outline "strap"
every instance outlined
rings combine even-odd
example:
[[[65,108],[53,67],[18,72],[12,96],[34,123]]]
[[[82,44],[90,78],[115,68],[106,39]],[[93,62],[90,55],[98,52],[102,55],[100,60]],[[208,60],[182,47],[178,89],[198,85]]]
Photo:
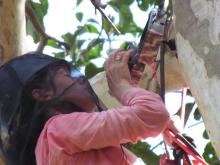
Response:
[[[160,91],[160,95],[164,103],[165,103],[165,58],[164,60],[165,52],[165,44],[166,43],[162,42],[160,48],[160,62],[159,60],[160,64],[160,84],[161,88]]]
[[[195,160],[196,162],[201,164],[202,165],[207,165],[209,164],[205,162],[205,161],[198,153],[195,149],[191,149],[194,148],[192,145],[188,145],[191,143],[189,142],[184,138],[181,138],[183,137],[179,135],[175,135],[171,130],[167,129],[166,128],[165,133],[175,144],[177,146],[183,150],[187,155],[191,155]]]

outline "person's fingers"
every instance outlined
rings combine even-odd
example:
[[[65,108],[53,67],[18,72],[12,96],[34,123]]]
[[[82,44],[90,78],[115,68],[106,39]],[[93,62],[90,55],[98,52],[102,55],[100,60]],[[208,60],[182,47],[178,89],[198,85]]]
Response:
[[[117,55],[118,57],[121,53],[122,51],[123,53],[123,49],[117,49],[117,50],[111,53],[109,57],[109,60],[110,62],[114,62],[116,57]]]
[[[103,65],[105,72],[107,68],[107,65],[108,61],[107,63],[108,59],[105,59],[105,61]]]
[[[117,52],[120,52],[120,49],[116,50],[111,53],[106,61],[106,70],[109,68],[114,61],[115,55],[119,53]]]
[[[127,64],[129,60],[132,56],[134,52],[131,50],[127,51],[126,52],[122,58],[122,62],[126,64]]]

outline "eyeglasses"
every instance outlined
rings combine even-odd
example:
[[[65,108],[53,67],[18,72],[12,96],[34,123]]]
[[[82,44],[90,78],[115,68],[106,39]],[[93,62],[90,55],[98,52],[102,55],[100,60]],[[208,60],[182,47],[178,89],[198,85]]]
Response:
[[[75,78],[84,77],[84,75],[78,70],[74,68],[74,69],[71,70],[70,75],[71,77]]]

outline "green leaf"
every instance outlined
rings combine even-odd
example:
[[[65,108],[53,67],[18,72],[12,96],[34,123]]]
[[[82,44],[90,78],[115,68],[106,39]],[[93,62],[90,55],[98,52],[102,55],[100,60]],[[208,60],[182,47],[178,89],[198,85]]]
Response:
[[[48,0],[40,0],[39,3],[31,1],[30,0],[30,4],[35,14],[35,15],[37,18],[39,22],[41,27],[44,29],[44,25],[43,21],[44,17],[47,13],[48,9]],[[39,35],[35,30],[31,22],[28,20],[26,24],[27,34],[31,35],[32,36],[35,43],[38,43],[40,40]]]
[[[150,5],[148,1],[144,0],[136,0],[139,8],[143,11],[146,11],[148,9],[149,5]]]
[[[101,53],[100,55],[101,49],[100,45],[97,45],[95,46],[88,51],[88,53],[89,59],[93,59],[99,57],[100,57]]]
[[[150,145],[145,142],[142,142],[140,141],[136,144],[132,144],[130,143],[125,146],[130,150],[137,156],[141,158],[142,158],[143,161],[147,164],[151,165],[155,165],[159,164],[159,161],[160,157],[151,151],[150,146]]]
[[[119,23],[118,27],[120,31],[122,34],[126,33],[131,32],[135,33],[137,29],[138,30],[140,31],[140,27],[139,29],[136,24],[133,20],[133,15],[130,9],[130,4],[134,3],[133,2],[133,1],[122,0],[124,1],[110,1],[109,4],[114,8],[117,13],[118,11],[119,17]],[[108,32],[109,32],[109,29],[105,28],[105,31]]]
[[[105,29],[106,34],[108,34],[109,33],[111,29],[111,25],[109,23],[106,19],[102,18],[102,24],[104,31]]]
[[[125,49],[128,47],[128,43],[127,42],[123,42],[120,46],[120,48]]]
[[[220,163],[218,159],[217,155],[210,141],[208,144],[207,142],[207,144],[204,151],[203,156],[205,160],[206,160],[208,164],[214,165],[215,163],[217,165],[217,162],[219,164]]]
[[[114,6],[118,8],[123,5],[125,6],[129,6],[135,1],[133,0],[119,0],[121,1],[115,0],[110,0],[108,3],[109,5]]]
[[[128,6],[132,4],[133,2],[133,0],[120,0],[121,3]]]
[[[83,0],[77,0],[76,6],[79,6]]]
[[[83,39],[84,40],[76,40],[76,47],[78,47],[80,49],[82,45],[87,41]]]
[[[194,119],[196,120],[200,120],[201,119],[201,115],[198,108],[197,108],[194,113]]]
[[[88,19],[87,22],[98,24],[99,24],[99,22],[92,18],[90,19]]]
[[[168,9],[172,11],[173,9],[173,4],[172,0],[169,0],[169,4]]]
[[[103,44],[104,40],[102,39],[98,39],[96,38],[92,40],[88,43],[87,48],[80,51],[80,57],[83,58],[85,59],[83,60],[88,60],[96,58],[101,56],[101,54],[100,53],[103,46]]]
[[[45,15],[47,14],[48,8],[48,1],[46,0],[41,0],[40,3],[32,2],[31,3],[32,7],[35,12],[35,14],[40,23],[43,28],[44,28],[43,20]]]
[[[83,13],[82,12],[78,12],[75,14],[77,19],[78,19],[79,22],[81,22],[83,17]]]
[[[74,39],[74,35],[70,33],[66,33],[65,35],[62,35],[62,39],[63,38],[65,42],[72,43],[74,43],[76,39],[75,37]]]
[[[91,63],[90,63],[86,66],[85,70],[85,74],[87,78],[91,78],[92,77],[98,73],[104,70],[102,69],[104,68],[98,68],[95,64]]]
[[[159,0],[136,0],[137,3],[140,10],[144,11],[148,11],[146,10],[152,5],[157,5],[161,3],[163,1]]]
[[[86,32],[88,31],[85,29],[85,26],[78,26],[76,31],[72,34],[73,33],[67,33],[61,36],[64,40],[66,42],[74,46],[76,42],[77,37]]]
[[[64,59],[65,57],[66,56],[64,50],[63,52],[53,53],[55,56],[55,57],[59,58]]]
[[[26,25],[26,30],[28,35],[31,35],[34,41],[34,43],[38,43],[40,40],[40,36],[39,35],[34,28],[32,24],[29,20],[27,20]]]
[[[99,32],[96,27],[91,24],[86,24],[87,30],[91,33],[97,33],[98,35]]]
[[[205,139],[209,139],[209,137],[207,131],[206,130],[203,132],[203,136]]]
[[[47,45],[52,47],[55,48],[61,49],[61,46],[58,45],[56,41],[49,39],[47,43]]]

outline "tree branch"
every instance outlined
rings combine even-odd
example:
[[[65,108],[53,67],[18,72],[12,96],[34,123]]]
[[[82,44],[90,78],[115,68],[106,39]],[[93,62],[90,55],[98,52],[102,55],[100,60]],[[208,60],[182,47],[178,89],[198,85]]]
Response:
[[[98,4],[97,1],[93,0],[91,0],[91,2],[94,6],[97,10],[98,9],[101,14],[103,18],[107,20],[108,23],[109,21],[109,23],[118,35],[122,34],[120,32],[114,24],[108,17],[107,15],[106,17],[106,15],[100,7],[103,5]]]
[[[70,49],[70,45],[67,43],[59,40],[47,34],[46,34],[39,21],[35,15],[34,11],[30,3],[30,1],[26,1],[25,8],[25,12],[27,17],[32,24],[34,28],[40,36],[40,42],[37,49],[38,52],[43,52],[44,49],[47,44],[47,43],[49,39],[53,40],[59,44],[59,45],[63,45],[65,47],[66,51],[69,51]]]

